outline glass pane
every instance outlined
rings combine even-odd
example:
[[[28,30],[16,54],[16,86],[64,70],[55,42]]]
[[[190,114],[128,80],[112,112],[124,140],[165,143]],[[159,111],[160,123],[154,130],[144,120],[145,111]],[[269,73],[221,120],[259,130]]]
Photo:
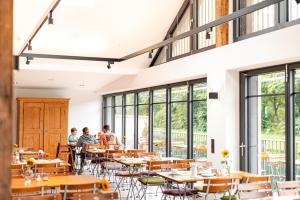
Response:
[[[138,93],[138,103],[141,104],[148,104],[149,102],[149,91],[144,91],[146,92],[142,92]]]
[[[174,101],[185,101],[187,100],[188,92],[188,87],[186,86],[181,86],[177,87],[173,87],[171,90],[171,100]]]
[[[155,65],[157,65],[167,62],[167,50],[166,46],[164,46],[158,56],[154,64]]]
[[[139,105],[138,108],[138,148],[141,149],[145,149],[147,152],[148,150],[149,140],[149,125],[148,127],[149,121],[149,110],[148,105]]]
[[[164,104],[154,104],[153,107],[153,151],[156,152],[161,152],[165,157],[166,149],[166,105]]]
[[[300,17],[300,4],[297,4],[295,0],[289,0],[289,21],[296,20],[294,19],[299,19]]]
[[[300,70],[295,70],[295,92],[300,92]]]
[[[186,158],[187,156],[187,103],[183,102],[184,103],[172,103],[171,110],[171,156]]]
[[[107,97],[106,100],[106,105],[107,107],[112,105],[112,97]]]
[[[245,35],[250,33],[255,32],[268,28],[273,27],[275,24],[275,5],[272,5],[265,8],[259,10],[240,18],[240,35]],[[241,8],[249,7],[250,6],[258,3],[263,1],[265,0],[241,0],[240,2]]]
[[[193,148],[194,158],[206,158],[207,156],[207,102],[205,101],[195,101],[197,102],[193,102]]]
[[[122,142],[122,107],[116,107],[115,110],[115,133],[117,136],[120,142],[121,140]]]
[[[295,142],[296,142],[295,146],[296,150],[295,148],[296,153],[295,151],[296,162],[295,160],[296,166],[296,179],[299,180],[300,180],[300,94],[296,94],[294,98],[295,98],[295,106],[294,104],[295,112],[295,137],[296,135]]]
[[[206,100],[207,98],[207,84],[205,83],[201,83],[197,84],[194,84],[193,87],[193,100]]]
[[[153,93],[153,102],[155,103],[166,102],[166,89],[161,89],[159,90],[154,90]]]
[[[134,105],[134,93],[130,94],[127,94],[126,97],[126,105]]]
[[[264,74],[250,77],[249,90],[250,97],[252,95],[277,94],[283,94],[285,91],[285,72],[283,71],[279,72],[277,72]]]
[[[112,108],[111,107],[107,107],[106,110],[106,124],[110,126],[110,128],[112,124],[111,123],[112,112]]]
[[[126,148],[130,149],[134,149],[134,106],[126,106],[126,123],[125,140]]]
[[[122,95],[118,95],[120,96],[115,96],[115,106],[121,106],[122,104]]]

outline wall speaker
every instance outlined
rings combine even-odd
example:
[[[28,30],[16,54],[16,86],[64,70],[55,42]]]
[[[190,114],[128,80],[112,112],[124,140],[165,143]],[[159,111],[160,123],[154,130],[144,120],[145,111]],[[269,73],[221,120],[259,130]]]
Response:
[[[218,93],[216,92],[209,92],[209,99],[218,99]]]

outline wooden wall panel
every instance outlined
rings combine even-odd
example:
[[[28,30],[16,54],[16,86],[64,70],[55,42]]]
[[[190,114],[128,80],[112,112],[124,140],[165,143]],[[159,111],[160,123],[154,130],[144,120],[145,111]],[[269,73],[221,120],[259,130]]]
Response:
[[[13,0],[0,0],[0,139],[1,137],[0,144],[0,194],[1,200],[6,200],[10,199],[10,164],[11,160],[12,138],[12,68],[13,64],[12,49],[12,30],[13,4]]]
[[[229,27],[228,23],[226,23],[216,27],[216,46],[219,47],[225,45],[227,45],[229,42]],[[218,19],[229,14],[229,0],[216,0],[216,19]]]

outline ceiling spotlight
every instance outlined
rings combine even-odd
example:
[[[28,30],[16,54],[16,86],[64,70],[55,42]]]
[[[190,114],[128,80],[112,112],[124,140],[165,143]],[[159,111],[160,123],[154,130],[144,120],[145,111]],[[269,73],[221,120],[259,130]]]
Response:
[[[151,59],[152,57],[153,50],[151,50],[148,55],[148,58]]]
[[[51,10],[49,14],[48,20],[48,24],[52,24],[53,25],[54,24],[54,20],[52,14],[53,11]]]
[[[29,57],[26,57],[26,64],[29,65],[30,63]]]
[[[111,69],[111,64],[115,64],[114,63],[113,61],[108,61],[107,68],[110,69]]]
[[[30,60],[33,60],[33,57],[26,57],[26,64],[29,65],[30,64]]]
[[[28,43],[28,51],[31,51],[32,50],[31,39]]]
[[[213,29],[211,26],[210,28],[206,30],[206,39],[211,39],[211,34],[213,30]]]

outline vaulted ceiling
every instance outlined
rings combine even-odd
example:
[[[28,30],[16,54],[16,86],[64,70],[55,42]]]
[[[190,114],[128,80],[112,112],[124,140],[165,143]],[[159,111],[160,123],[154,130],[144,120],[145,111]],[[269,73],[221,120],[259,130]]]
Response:
[[[62,0],[53,13],[54,21],[54,25],[49,25],[46,23],[38,33],[32,42],[33,49],[31,53],[55,54],[84,56],[105,57],[121,57],[133,52],[144,48],[158,42],[162,41],[170,25],[175,17],[184,0],[67,0]],[[101,88],[108,83],[121,77],[121,76],[137,74],[140,69],[148,66],[150,62],[147,55],[142,55],[125,62],[113,64],[111,71],[106,68],[107,63],[103,62],[56,60],[44,59],[35,59],[28,65],[25,64],[25,59],[20,59],[20,66],[21,70],[15,73],[15,81],[19,87],[35,87],[39,85],[46,87],[51,87],[54,83],[52,79],[57,80],[57,85],[61,87],[71,87],[75,88],[83,82],[88,83],[87,79],[95,79],[104,80],[96,82],[92,81],[86,88],[93,90]],[[36,26],[38,22],[45,13],[53,1],[51,0],[14,0],[14,54],[18,53]],[[72,71],[72,80],[67,79]],[[81,77],[80,73],[87,73]],[[40,77],[36,79],[33,77]]]

